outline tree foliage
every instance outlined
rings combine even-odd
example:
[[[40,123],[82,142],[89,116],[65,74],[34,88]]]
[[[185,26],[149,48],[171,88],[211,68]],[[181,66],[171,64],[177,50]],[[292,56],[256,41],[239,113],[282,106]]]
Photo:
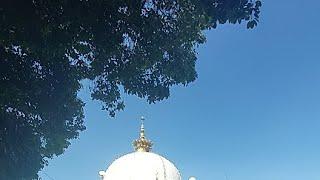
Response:
[[[245,22],[248,28],[256,27],[259,17],[261,4],[259,0],[130,0],[2,0],[0,6],[0,179],[34,179],[38,177],[36,173],[47,164],[48,159],[61,154],[68,146],[72,138],[77,138],[80,132],[85,129],[83,122],[83,111],[84,103],[77,97],[77,93],[81,86],[80,80],[88,79],[93,82],[91,95],[93,99],[102,101],[104,109],[113,117],[118,110],[124,109],[124,103],[120,95],[121,88],[125,93],[148,99],[149,104],[169,97],[171,86],[179,84],[186,85],[196,79],[197,75],[195,69],[196,56],[195,47],[205,41],[203,30],[216,28],[218,24],[230,23],[235,24]]]

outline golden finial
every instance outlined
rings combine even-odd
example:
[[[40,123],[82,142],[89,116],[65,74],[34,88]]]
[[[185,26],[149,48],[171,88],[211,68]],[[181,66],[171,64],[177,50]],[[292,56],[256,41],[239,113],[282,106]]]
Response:
[[[133,144],[135,151],[144,152],[149,152],[151,150],[152,146],[152,142],[145,137],[144,120],[145,120],[144,117],[141,117],[141,124],[140,131],[140,135],[139,139],[135,140],[133,143]]]
[[[145,118],[142,116],[140,120],[141,120],[140,134],[140,138],[145,138],[145,133],[144,126],[144,122]]]

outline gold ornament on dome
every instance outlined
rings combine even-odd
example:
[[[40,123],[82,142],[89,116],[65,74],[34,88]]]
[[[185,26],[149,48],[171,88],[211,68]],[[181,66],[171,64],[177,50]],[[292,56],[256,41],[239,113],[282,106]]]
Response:
[[[144,117],[141,117],[141,122],[140,135],[139,139],[136,139],[133,143],[133,144],[135,151],[142,152],[149,152],[152,148],[152,144],[153,146],[152,142],[145,137],[144,121]]]

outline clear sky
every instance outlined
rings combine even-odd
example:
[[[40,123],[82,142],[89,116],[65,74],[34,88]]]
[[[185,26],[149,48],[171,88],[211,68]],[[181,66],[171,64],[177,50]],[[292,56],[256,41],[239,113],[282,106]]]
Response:
[[[255,30],[246,30],[243,25],[225,25],[207,32],[207,42],[198,48],[199,58],[197,65],[198,79],[187,87],[173,87],[170,99],[149,106],[145,101],[132,96],[125,96],[126,108],[112,120],[101,109],[100,103],[89,100],[89,89],[84,89],[79,94],[87,104],[85,110],[87,130],[81,133],[80,138],[74,141],[64,154],[49,161],[49,165],[39,174],[46,180],[63,180],[70,179],[85,180],[98,179],[98,170],[104,170],[115,158],[132,151],[131,141],[138,137],[139,118],[142,114],[146,117],[146,125],[147,136],[155,143],[154,151],[173,161],[180,170],[184,180],[193,175],[200,180],[320,180],[320,174],[320,23],[320,2],[316,0],[305,1],[297,0],[284,0],[280,1],[263,1],[261,22]]]

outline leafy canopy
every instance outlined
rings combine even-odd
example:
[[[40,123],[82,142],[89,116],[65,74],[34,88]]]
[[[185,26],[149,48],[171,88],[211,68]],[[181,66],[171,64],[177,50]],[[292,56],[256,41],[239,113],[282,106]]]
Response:
[[[230,23],[234,24],[243,22],[247,23],[247,28],[256,27],[259,17],[261,2],[256,0],[103,0],[2,0],[0,6],[0,179],[33,179],[38,178],[37,174],[47,163],[48,159],[61,154],[70,144],[70,140],[78,137],[79,133],[85,129],[83,122],[83,111],[84,103],[77,97],[77,93],[81,86],[80,80],[91,79],[93,85],[91,94],[92,98],[103,102],[103,108],[113,117],[118,110],[125,108],[120,95],[120,88],[123,88],[125,93],[135,95],[142,98],[146,98],[149,103],[153,103],[169,97],[171,86],[179,84],[186,85],[196,79],[197,75],[195,69],[196,56],[195,47],[205,42],[203,30],[216,28],[218,24]]]

